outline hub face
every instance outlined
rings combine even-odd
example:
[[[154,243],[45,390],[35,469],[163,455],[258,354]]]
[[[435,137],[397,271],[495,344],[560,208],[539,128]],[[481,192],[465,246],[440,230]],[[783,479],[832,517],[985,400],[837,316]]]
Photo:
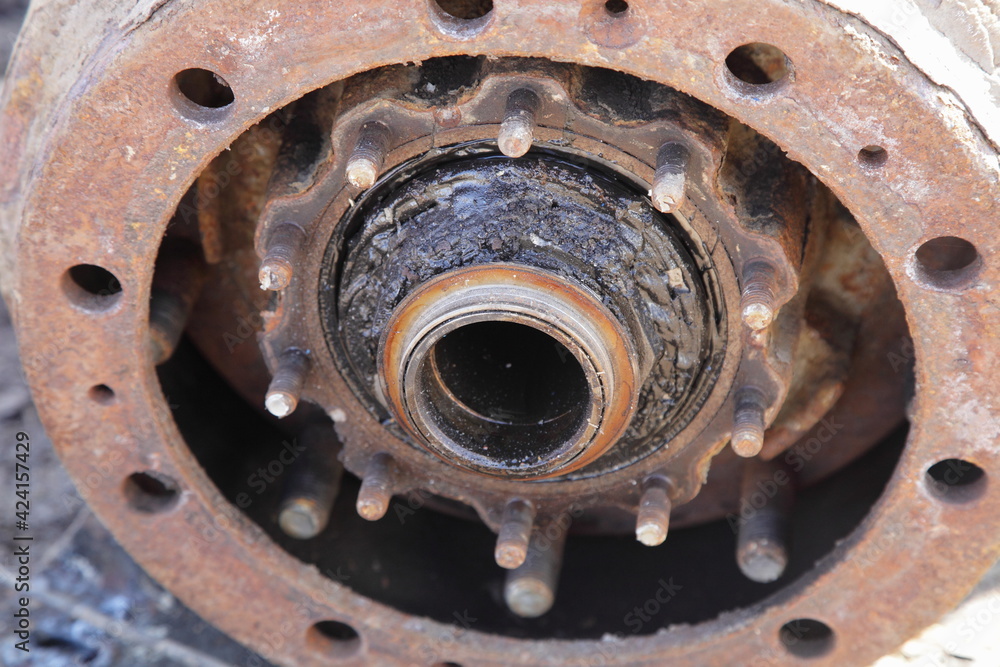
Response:
[[[413,438],[441,455],[461,451],[472,469],[516,476],[550,476],[592,463],[592,472],[601,470],[600,454],[614,446],[617,454],[603,466],[621,466],[664,444],[692,415],[683,408],[704,400],[719,369],[709,362],[722,344],[715,325],[721,318],[691,251],[692,244],[672,218],[657,212],[629,182],[584,160],[552,152],[512,159],[497,155],[489,146],[464,146],[430,164],[410,164],[366,196],[348,213],[346,249],[330,248],[323,283],[337,281],[337,288],[319,294],[328,337],[357,393],[375,415],[390,414]],[[477,286],[474,294],[446,279],[456,271]],[[527,423],[526,401],[543,410]],[[490,367],[492,354],[507,355],[504,365]],[[473,409],[458,394],[479,402],[482,410]],[[436,279],[445,279],[446,286],[427,290]],[[505,331],[514,336],[510,341],[494,340]],[[511,349],[521,339],[525,349]]]
[[[725,445],[748,388],[760,420],[773,419],[787,390],[802,303],[787,308],[775,338],[742,336],[740,285],[748,266],[766,266],[768,307],[776,311],[794,295],[802,258],[809,197],[805,174],[753,131],[739,131],[719,113],[669,89],[611,71],[527,60],[443,58],[413,66],[380,68],[317,92],[296,103],[294,131],[285,139],[255,227],[261,287],[273,293],[260,346],[273,375],[267,398],[291,405],[287,387],[297,387],[303,401],[320,406],[335,423],[345,467],[361,477],[374,465],[384,493],[434,489],[435,494],[470,506],[496,531],[512,498],[529,499],[539,516],[552,517],[590,507],[634,512],[647,479],[669,486],[671,502],[685,503],[698,493],[708,461]],[[514,323],[540,331],[565,349],[586,383],[564,385],[550,399],[564,410],[532,424],[493,415],[474,410],[454,392],[455,383],[485,397],[496,379],[475,375],[468,355],[446,383],[437,364],[437,345],[465,324]],[[497,116],[536,119],[530,143],[497,135]],[[364,516],[380,517],[388,501],[364,502]],[[536,384],[556,386],[561,372],[552,364]],[[753,161],[755,173],[727,161],[730,155]],[[605,96],[615,89],[632,91],[629,96]]]

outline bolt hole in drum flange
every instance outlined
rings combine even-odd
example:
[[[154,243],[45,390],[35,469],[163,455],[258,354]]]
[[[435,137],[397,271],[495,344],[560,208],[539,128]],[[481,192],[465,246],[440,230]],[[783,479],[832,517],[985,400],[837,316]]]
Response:
[[[986,473],[982,468],[971,462],[960,459],[945,459],[929,467],[926,472],[925,481],[931,492],[938,498],[946,502],[960,504],[974,501],[982,495],[988,482]]]
[[[746,90],[751,90],[755,92],[774,91],[791,77],[792,65],[785,53],[775,46],[764,43],[750,43],[738,47],[729,53],[725,61],[725,66],[734,79],[741,83]]]
[[[122,292],[122,285],[116,276],[102,267],[90,264],[81,264],[72,267],[67,271],[62,281],[64,291],[69,299],[77,306],[85,310],[96,312],[109,310],[117,304]]]
[[[835,636],[834,631],[826,624],[815,619],[804,618],[791,621],[782,626],[779,632],[779,638],[781,643],[789,653],[800,658],[819,658],[829,653],[834,648]]]
[[[982,264],[982,260],[975,246],[967,240],[952,236],[943,236],[926,241],[915,251],[914,258],[918,276],[931,287],[946,290],[961,290],[973,284]]]
[[[182,96],[195,105],[208,109],[218,109],[226,107],[233,103],[235,96],[231,87],[220,75],[209,70],[197,68],[180,71],[175,77],[175,85]]]
[[[90,399],[96,403],[104,406],[111,405],[115,400],[115,392],[108,386],[104,384],[99,384],[90,388],[88,392]]]
[[[629,3],[624,0],[608,0],[605,3],[605,8],[609,14],[614,15],[622,14],[628,11],[629,7]]]
[[[173,105],[178,113],[193,124],[202,125],[223,122],[228,116],[235,105],[236,95],[229,83],[219,74],[211,70],[200,68],[190,68],[177,73],[170,82]]]
[[[345,660],[355,657],[362,648],[362,641],[358,632],[351,626],[343,622],[332,620],[325,620],[314,624],[307,632],[307,644],[317,653],[339,660]]]
[[[427,0],[431,10],[431,17],[434,23],[444,35],[459,40],[470,39],[482,31],[489,25],[494,14],[492,0]]]
[[[483,18],[493,10],[493,4],[492,0],[432,0],[446,14],[457,19],[464,20],[471,20]]]
[[[872,169],[876,169],[882,167],[887,163],[889,155],[886,149],[877,145],[869,145],[859,150],[858,159],[862,166]]]
[[[165,475],[153,471],[133,473],[126,479],[123,490],[129,506],[135,511],[146,514],[156,514],[168,512],[177,505],[180,495],[176,482]]]

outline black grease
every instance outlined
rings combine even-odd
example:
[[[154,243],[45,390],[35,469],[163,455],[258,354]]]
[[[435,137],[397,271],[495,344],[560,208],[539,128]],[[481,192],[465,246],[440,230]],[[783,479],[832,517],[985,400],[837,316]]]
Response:
[[[499,262],[531,265],[571,279],[593,290],[618,319],[644,331],[652,349],[652,370],[640,394],[638,409],[626,437],[594,466],[618,467],[643,456],[681,429],[694,411],[680,409],[691,402],[690,392],[705,394],[712,385],[697,379],[718,372],[712,361],[719,343],[714,327],[716,318],[688,242],[677,227],[653,208],[643,193],[582,161],[540,152],[520,158],[475,154],[404,171],[357,204],[348,223],[347,258],[338,271],[328,270],[327,277],[339,276],[337,288],[321,294],[330,334],[336,339],[355,387],[374,388],[378,342],[394,308],[417,286],[439,274],[460,267]],[[669,270],[682,275],[684,288],[670,288]]]

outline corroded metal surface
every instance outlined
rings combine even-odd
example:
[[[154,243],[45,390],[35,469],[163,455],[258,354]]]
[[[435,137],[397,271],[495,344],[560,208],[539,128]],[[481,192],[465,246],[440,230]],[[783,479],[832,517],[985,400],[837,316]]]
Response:
[[[392,450],[399,470],[392,480],[397,493],[426,490],[469,504],[495,530],[509,497],[532,498],[546,515],[602,505],[636,511],[640,481],[650,474],[669,477],[672,501],[682,503],[697,494],[708,459],[725,445],[732,418],[729,383],[752,384],[766,401],[764,411],[773,416],[785,396],[804,299],[787,304],[773,332],[757,332],[744,346],[738,321],[731,318],[746,267],[766,261],[774,278],[772,308],[780,308],[797,290],[806,237],[820,239],[827,214],[806,215],[810,192],[802,169],[784,160],[777,147],[742,127],[729,145],[730,123],[717,112],[667,88],[610,71],[518,59],[452,59],[370,71],[318,92],[295,113],[314,122],[317,151],[299,151],[300,160],[277,164],[272,182],[297,184],[272,188],[255,236],[265,264],[273,253],[266,240],[292,220],[307,233],[297,252],[296,276],[266,307],[263,346],[272,364],[288,348],[311,350],[312,362],[303,395],[334,415],[348,467],[362,477],[371,455]],[[598,291],[632,333],[643,380],[637,413],[626,434],[596,462],[550,486],[481,480],[414,453],[375,398],[375,348],[391,309],[417,284],[439,273],[489,260],[539,265]],[[533,131],[537,152],[516,160],[498,159],[491,145],[509,98],[528,89],[538,91]],[[664,146],[685,145],[688,196],[663,219],[644,200]],[[352,161],[370,153],[372,127],[379,127],[378,167],[386,174],[374,189],[347,186]],[[332,127],[324,106],[337,108]]]
[[[996,206],[999,198],[994,151],[956,105],[912,68],[889,42],[860,22],[817,4],[734,0],[721,9],[694,2],[644,6],[634,2],[622,16],[604,14],[603,2],[545,4],[497,0],[491,14],[468,23],[446,18],[431,2],[372,2],[363,6],[172,1],[127,11],[98,2],[43,5],[29,20],[28,36],[84,15],[76,49],[49,49],[47,40],[25,41],[5,82],[3,136],[4,288],[12,303],[24,356],[46,361],[28,369],[41,412],[63,460],[79,481],[96,472],[92,505],[135,557],[199,612],[242,641],[287,664],[325,664],[332,655],[354,663],[405,664],[446,660],[474,664],[537,664],[555,652],[565,664],[588,664],[595,656],[614,664],[793,664],[800,661],[779,630],[793,619],[818,618],[834,630],[836,639],[812,664],[861,664],[876,658],[954,605],[996,557],[1000,493],[991,477],[1000,465],[995,377],[1000,373]],[[763,133],[824,181],[853,213],[889,269],[907,314],[914,345],[898,354],[915,360],[915,397],[910,407],[913,430],[896,474],[866,521],[813,571],[754,609],[740,610],[708,622],[617,641],[551,642],[500,637],[410,617],[357,595],[282,552],[220,496],[182,443],[147,355],[148,308],[154,260],[168,220],[201,170],[246,128],[303,94],[369,67],[462,53],[542,57],[618,69],[686,91]],[[755,89],[736,82],[723,63],[735,46],[756,41],[779,45],[794,66],[787,80]],[[170,82],[179,70],[198,66],[213,69],[233,86],[237,100],[226,108],[191,114]],[[120,491],[127,475],[146,469],[172,478],[181,490],[180,501],[166,514],[133,514]],[[972,242],[981,259],[944,277],[923,269],[914,255],[922,243],[946,235]],[[935,462],[955,457],[973,462],[987,473],[967,494],[943,500],[924,473]],[[77,264],[99,264],[119,277],[123,291],[111,300],[79,300],[62,273]],[[341,646],[317,640],[308,628],[326,618],[349,621],[361,638]],[[114,402],[95,405],[87,391],[97,382],[115,389]],[[889,155],[882,165],[859,159],[859,151],[872,144],[884,146]],[[121,456],[109,475],[97,463],[112,452]],[[296,16],[294,37],[282,20]]]

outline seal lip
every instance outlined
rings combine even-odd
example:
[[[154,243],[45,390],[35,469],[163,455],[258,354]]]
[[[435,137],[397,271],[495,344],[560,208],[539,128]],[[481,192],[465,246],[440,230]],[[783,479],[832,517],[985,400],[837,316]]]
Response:
[[[626,329],[592,291],[554,273],[521,264],[493,263],[454,269],[423,283],[396,307],[380,340],[378,359],[378,383],[385,405],[404,430],[419,444],[450,463],[482,473],[507,477],[542,478],[563,474],[583,467],[608,450],[625,432],[636,409],[640,384],[637,350]],[[538,460],[513,467],[474,453],[447,435],[429,403],[421,378],[435,344],[450,332],[473,323],[494,321],[519,323],[545,333],[567,348],[582,368],[589,390],[589,404],[583,412],[584,418],[571,435]]]

